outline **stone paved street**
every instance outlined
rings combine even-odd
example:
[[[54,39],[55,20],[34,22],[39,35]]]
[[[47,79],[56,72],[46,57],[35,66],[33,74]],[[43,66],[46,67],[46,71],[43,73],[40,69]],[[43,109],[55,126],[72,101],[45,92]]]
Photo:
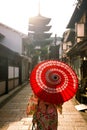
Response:
[[[31,130],[31,123],[32,117],[27,117],[26,114],[26,107],[28,100],[29,97],[32,93],[31,88],[29,86],[29,84],[25,86],[20,91],[15,94],[15,96],[11,97],[11,99],[4,105],[0,109],[0,130],[29,130],[27,129]],[[69,101],[65,103],[64,102],[63,108],[63,112],[61,116],[59,113],[58,121],[59,119],[58,124],[58,130],[87,130],[87,113],[86,111],[84,112],[77,111],[75,108],[75,106],[77,103],[75,99],[73,99]]]

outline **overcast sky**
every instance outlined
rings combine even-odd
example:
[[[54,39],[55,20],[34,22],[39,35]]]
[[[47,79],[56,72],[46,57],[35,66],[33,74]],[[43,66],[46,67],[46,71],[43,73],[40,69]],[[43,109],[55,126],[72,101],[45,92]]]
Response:
[[[17,30],[27,34],[28,32],[29,17],[34,16],[36,16],[38,13],[38,6],[39,0],[0,0],[0,22],[9,26]],[[51,24],[52,26],[52,27],[50,31],[51,32],[53,33],[53,37],[56,33],[58,37],[59,36],[62,36],[63,32],[64,32],[69,21],[71,17],[75,7],[76,0],[40,0],[40,11],[41,15],[47,17],[51,18],[50,26]]]

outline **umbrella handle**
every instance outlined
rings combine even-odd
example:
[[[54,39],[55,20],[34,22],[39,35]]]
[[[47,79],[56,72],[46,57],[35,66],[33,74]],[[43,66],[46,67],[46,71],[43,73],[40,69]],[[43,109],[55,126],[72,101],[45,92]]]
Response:
[[[33,124],[32,126],[32,130],[33,130]]]
[[[35,124],[33,122],[32,127],[32,129],[30,130],[35,130]]]

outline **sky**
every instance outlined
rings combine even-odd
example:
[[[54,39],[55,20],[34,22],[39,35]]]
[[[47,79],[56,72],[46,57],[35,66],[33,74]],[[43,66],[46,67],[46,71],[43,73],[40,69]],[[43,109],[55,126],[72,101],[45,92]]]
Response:
[[[23,33],[28,34],[29,22],[29,17],[37,16],[38,14],[38,6],[39,0],[0,0],[0,22],[19,31]],[[52,36],[55,36],[56,33],[56,35],[61,37],[66,29],[66,27],[72,15],[75,8],[75,6],[76,0],[40,0],[40,14],[45,17],[51,18],[51,20],[49,24],[50,25],[52,26],[50,30],[50,31],[52,34]]]

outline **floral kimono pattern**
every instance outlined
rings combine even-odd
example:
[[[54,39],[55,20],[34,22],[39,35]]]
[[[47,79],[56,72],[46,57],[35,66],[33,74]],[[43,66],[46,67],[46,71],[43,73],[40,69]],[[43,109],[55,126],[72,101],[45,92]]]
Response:
[[[57,111],[58,109],[61,114],[62,110],[62,105],[58,105],[57,107],[57,105],[48,103],[41,100],[36,97],[32,96],[31,97],[29,100],[29,103],[27,107],[26,113],[27,115],[31,115],[32,113],[33,117],[33,121],[32,119],[33,124],[36,124],[36,129],[34,130],[57,130],[58,120],[58,113]]]
[[[48,103],[47,103],[43,101],[39,100],[39,101],[36,112],[35,113],[33,117],[33,122],[36,122],[37,126],[36,130],[57,130],[57,126],[58,118],[57,109],[55,105]]]
[[[33,115],[35,113],[38,101],[38,99],[35,95],[31,95],[31,97],[29,99],[26,111],[27,116],[28,115]]]

